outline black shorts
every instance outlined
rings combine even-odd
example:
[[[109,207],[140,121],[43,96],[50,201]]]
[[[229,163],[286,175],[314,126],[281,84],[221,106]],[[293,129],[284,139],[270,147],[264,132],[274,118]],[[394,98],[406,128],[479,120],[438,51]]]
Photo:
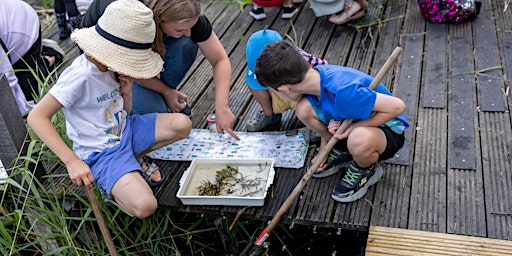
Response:
[[[405,140],[404,133],[400,134],[394,133],[389,127],[386,126],[382,127],[377,127],[384,132],[387,141],[385,151],[379,156],[379,160],[385,160],[393,157],[398,150],[403,147]],[[335,148],[340,150],[344,152],[348,152],[347,140],[345,139],[338,142],[335,146]]]

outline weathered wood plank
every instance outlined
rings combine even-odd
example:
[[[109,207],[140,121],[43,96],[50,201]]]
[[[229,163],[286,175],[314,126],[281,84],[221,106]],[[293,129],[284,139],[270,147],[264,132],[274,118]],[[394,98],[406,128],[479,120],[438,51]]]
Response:
[[[463,73],[474,70],[472,48],[471,27],[471,23],[466,23],[450,27],[450,63],[449,68],[450,72],[449,97],[449,107],[450,111],[449,120],[449,130],[448,134],[449,140],[449,168],[456,169],[470,169],[475,170],[476,166],[475,131],[475,119],[476,105],[475,86],[472,75]]]
[[[383,179],[376,184],[375,194],[371,215],[371,225],[398,227],[406,228],[408,222],[407,217],[408,207],[410,196],[412,167],[408,166],[394,165],[387,164],[383,166],[384,170]],[[389,57],[391,53],[399,44],[399,37],[395,35],[401,35],[401,29],[404,18],[405,8],[408,6],[406,2],[398,0],[388,1],[388,8],[386,8],[385,24],[381,29],[381,34],[376,51],[377,56],[372,69],[372,74],[375,75],[380,68]],[[396,70],[393,70],[384,78],[383,83],[392,91],[394,91]],[[400,60],[395,67],[400,67]]]
[[[405,32],[401,37],[401,43],[403,50],[400,60],[400,67],[397,72],[397,80],[393,88],[393,94],[404,101],[406,105],[406,109],[405,113],[408,120],[412,127],[404,132],[406,140],[403,147],[397,152],[393,158],[386,160],[387,163],[407,165],[411,162],[411,152],[415,134],[414,125],[416,121],[418,102],[419,98],[421,75],[421,67],[423,59],[424,33],[425,26],[418,9],[413,3],[407,6],[406,15]]]
[[[482,8],[478,17],[473,23],[474,44],[475,58],[475,65],[476,71],[494,67],[501,66],[498,49],[495,45],[498,45],[497,39],[495,21],[494,23],[492,9],[488,8]],[[487,71],[483,74],[477,76],[478,102],[481,111],[498,111],[502,112],[506,110],[505,101],[504,89],[502,77],[503,77],[502,68]],[[483,1],[483,6],[493,6],[490,0]]]
[[[509,190],[512,185],[512,174],[508,170],[512,168],[509,156],[508,141],[504,138],[511,138],[512,132],[506,127],[512,127],[507,113],[494,112],[496,113],[485,112],[480,114],[480,126],[482,157],[482,167],[484,180],[485,202],[488,210],[486,213],[488,237],[508,240],[512,239],[512,208],[512,195]]]
[[[448,25],[444,24],[436,24],[428,22],[426,26],[427,26],[425,41],[424,64],[424,71],[422,89],[422,106],[426,108],[446,108],[447,70],[447,53],[446,55]]]
[[[447,111],[444,109],[422,108],[419,112],[418,119],[418,128],[415,148],[415,152],[419,153],[415,159],[414,164],[414,169],[412,173],[412,180],[409,217],[409,222],[407,228],[411,229],[446,233],[447,203],[447,199],[449,195],[447,192],[447,174],[446,170],[447,142],[445,132],[447,129]]]
[[[15,166],[14,160],[17,158],[19,153],[24,154],[23,144],[27,135],[27,131],[10,86],[4,74],[0,74],[0,139],[0,160],[2,160],[3,164],[6,169],[9,169]]]
[[[486,238],[482,238],[422,231],[371,226],[366,247],[366,255],[496,255],[494,256],[508,255],[512,247],[512,242]]]

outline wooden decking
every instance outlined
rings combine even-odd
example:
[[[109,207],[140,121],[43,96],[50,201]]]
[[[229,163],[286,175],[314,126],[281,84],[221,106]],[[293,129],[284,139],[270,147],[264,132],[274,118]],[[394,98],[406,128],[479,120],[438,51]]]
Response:
[[[232,84],[229,104],[238,119],[235,130],[244,131],[246,122],[261,109],[251,96],[245,83],[245,46],[250,34],[266,26],[295,38],[299,46],[311,53],[328,60],[330,64],[346,65],[375,75],[396,46],[405,49],[399,61],[383,82],[394,94],[405,101],[411,127],[406,134],[406,145],[394,158],[386,162],[383,179],[369,190],[365,197],[354,203],[337,203],[330,198],[330,192],[341,176],[310,180],[302,195],[284,216],[281,222],[367,231],[370,225],[510,240],[512,239],[512,178],[510,148],[512,136],[508,77],[512,77],[512,9],[505,10],[506,0],[484,0],[482,12],[475,21],[457,25],[434,24],[425,22],[420,16],[416,0],[369,0],[370,10],[360,23],[353,23],[349,26],[335,26],[329,23],[326,17],[316,18],[306,1],[300,4],[300,13],[291,21],[280,19],[280,8],[266,8],[267,20],[255,21],[248,15],[249,7],[242,8],[225,2],[204,0],[202,6],[230,57],[232,68]],[[205,117],[214,111],[214,90],[211,65],[200,55],[179,89],[188,95],[193,111],[192,119],[195,128],[205,128]],[[191,207],[182,205],[176,197],[180,177],[190,162],[159,161],[168,178],[156,192],[161,207],[171,210],[223,215],[234,215],[242,207]],[[271,194],[267,196],[264,206],[246,209],[242,217],[265,220],[272,218],[306,170],[278,168]],[[284,116],[283,131],[303,126],[290,110]],[[68,39],[60,44],[68,52],[66,64],[73,60],[79,51]],[[58,38],[56,26],[44,31],[44,37]],[[62,185],[70,185],[69,179],[63,177]],[[355,24],[363,25],[356,30]]]

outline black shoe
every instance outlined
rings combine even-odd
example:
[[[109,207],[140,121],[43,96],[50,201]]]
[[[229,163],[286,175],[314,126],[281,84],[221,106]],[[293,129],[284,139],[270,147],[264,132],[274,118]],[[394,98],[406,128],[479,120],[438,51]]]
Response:
[[[259,8],[251,8],[250,13],[251,16],[256,20],[262,20],[266,18],[266,15],[263,8],[261,7],[257,7]]]
[[[58,44],[58,43],[50,39],[42,39],[42,50],[41,55],[44,56],[50,56],[55,57],[55,61],[53,65],[53,66],[57,66],[61,64],[63,62],[64,54],[65,54]]]
[[[292,4],[293,5],[289,7],[283,6],[283,12],[281,17],[284,19],[291,19],[298,11],[298,9]]]
[[[373,185],[379,181],[383,174],[383,169],[378,164],[374,163],[370,168],[366,169],[358,169],[354,161],[352,161],[342,179],[336,186],[331,193],[331,197],[335,200],[339,202],[353,202],[359,199],[365,195],[369,187]]]

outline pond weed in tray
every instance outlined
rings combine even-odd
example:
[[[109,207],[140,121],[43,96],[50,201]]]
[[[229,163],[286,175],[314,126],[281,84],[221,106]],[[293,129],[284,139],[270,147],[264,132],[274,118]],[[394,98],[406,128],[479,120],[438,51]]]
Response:
[[[274,166],[274,159],[269,158],[253,159],[213,159],[195,158],[180,180],[180,187],[177,193],[177,197],[181,200],[184,205],[211,205],[234,206],[262,206],[268,190],[272,183],[275,175]],[[222,180],[222,184],[221,188],[216,195],[203,195],[199,192],[205,190],[205,184],[219,184],[217,177],[219,173],[223,174],[230,170],[231,176]]]

